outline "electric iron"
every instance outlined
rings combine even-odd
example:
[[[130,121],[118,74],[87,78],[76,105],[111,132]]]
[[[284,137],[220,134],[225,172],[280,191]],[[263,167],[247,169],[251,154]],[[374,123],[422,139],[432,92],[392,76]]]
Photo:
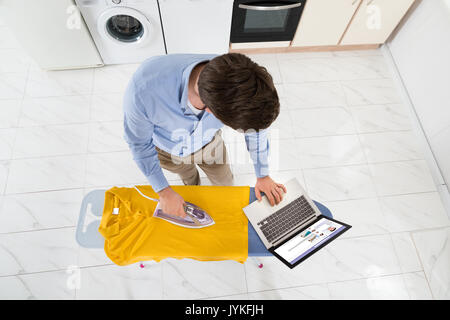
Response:
[[[150,200],[158,202],[152,217],[160,218],[176,225],[188,228],[201,228],[210,226],[215,224],[214,220],[202,209],[194,204],[189,202],[185,202],[184,208],[186,215],[184,218],[167,214],[162,211],[160,204],[158,199],[151,198],[145,195],[135,186],[134,187],[138,192],[138,193],[144,197]]]

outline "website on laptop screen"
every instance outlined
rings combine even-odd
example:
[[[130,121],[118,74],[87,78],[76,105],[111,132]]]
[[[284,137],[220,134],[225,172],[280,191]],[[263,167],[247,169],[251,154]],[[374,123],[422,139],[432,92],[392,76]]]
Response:
[[[321,219],[276,249],[275,252],[285,260],[291,264],[295,264],[295,263],[320,246],[329,241],[339,234],[344,231],[347,227],[336,222],[322,217]]]

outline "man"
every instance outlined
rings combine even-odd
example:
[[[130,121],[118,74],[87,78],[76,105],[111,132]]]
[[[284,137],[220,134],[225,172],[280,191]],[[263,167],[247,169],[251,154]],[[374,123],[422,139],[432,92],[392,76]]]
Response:
[[[165,213],[185,217],[183,198],[170,187],[160,167],[179,174],[185,185],[201,184],[196,164],[203,170],[214,185],[233,185],[233,176],[227,161],[226,149],[220,134],[220,129],[225,124],[236,130],[243,130],[248,149],[252,158],[257,178],[255,189],[256,197],[261,200],[261,192],[265,193],[272,205],[280,202],[286,189],[283,185],[275,182],[269,177],[267,160],[269,148],[266,130],[279,114],[279,100],[272,78],[265,68],[259,66],[244,55],[235,53],[220,55],[206,55],[178,54],[154,57],[146,60],[134,74],[127,88],[124,98],[124,120],[125,138],[133,154],[133,158],[150,183],[155,192],[159,194],[161,208]]]

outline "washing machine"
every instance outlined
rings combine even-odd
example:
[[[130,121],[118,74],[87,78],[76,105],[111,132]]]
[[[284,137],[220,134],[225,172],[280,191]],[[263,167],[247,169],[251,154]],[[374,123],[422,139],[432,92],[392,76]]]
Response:
[[[86,23],[102,59],[105,64],[138,63],[152,56],[166,54],[165,46],[158,4],[157,0],[75,0],[78,7]]]

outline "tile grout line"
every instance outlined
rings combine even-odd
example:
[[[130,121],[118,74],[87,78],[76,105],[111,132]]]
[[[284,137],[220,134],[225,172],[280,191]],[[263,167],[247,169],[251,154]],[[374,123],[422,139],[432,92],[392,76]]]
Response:
[[[92,132],[90,123],[92,115],[92,106],[93,98],[92,93],[93,89],[91,86],[91,94],[89,97],[89,122],[87,130],[88,130],[86,147],[85,151],[84,162],[83,183],[83,187],[86,187],[87,173],[88,158],[89,152],[89,147],[91,139],[91,134]],[[93,81],[92,86],[94,85],[94,79],[91,81]],[[95,77],[95,73],[94,71],[93,78]]]
[[[50,189],[30,191],[9,193],[3,194],[3,196],[7,197],[11,196],[32,194],[41,193],[76,190],[83,189],[103,188],[107,188],[111,186],[108,185],[100,184],[98,185],[81,186],[62,188],[54,189]],[[426,190],[428,191],[412,192],[407,192],[384,195],[381,196],[382,198],[399,196],[421,194],[434,193],[438,192],[435,190]],[[370,199],[377,198],[378,196],[366,196],[362,197],[340,199],[320,199],[320,201],[337,202],[357,200]],[[123,186],[125,187],[137,184],[139,185],[143,185],[147,183],[147,182],[143,180],[139,182],[129,183],[117,183],[116,186]],[[338,168],[342,167],[365,166],[363,165],[344,165],[346,166],[329,167],[305,169],[303,170],[316,170]],[[302,169],[290,169],[286,170],[275,171],[272,173],[280,173],[295,172],[302,171]],[[238,176],[245,176],[252,175],[252,172],[239,174]],[[180,179],[168,179],[169,182],[179,182]],[[420,161],[418,160],[410,160],[413,161]],[[248,186],[246,185],[239,185],[242,186]]]
[[[430,280],[425,270],[422,259],[413,236],[413,232],[428,231],[430,230],[415,230],[417,231],[412,231],[408,233],[412,242],[414,246],[415,251],[421,265],[425,278],[426,281],[432,297],[435,301],[436,299],[430,283]],[[449,227],[445,228],[446,229]]]
[[[406,272],[389,274],[378,276],[370,277],[366,277],[351,279],[339,281],[323,282],[307,284],[307,285],[288,287],[283,287],[274,289],[266,290],[253,291],[249,291],[247,285],[247,290],[246,294],[257,292],[261,292],[275,290],[279,290],[284,289],[305,287],[315,285],[321,285],[326,284],[329,291],[329,284],[361,280],[367,279],[380,278],[399,275],[410,274],[414,274],[420,271],[412,271],[410,272]],[[11,277],[26,275],[38,274],[42,273],[63,271],[66,269],[56,269],[52,270],[45,270],[34,272],[22,273],[18,274],[4,275],[0,276],[0,278]],[[106,264],[95,265],[91,265],[80,267],[82,269],[96,268],[98,267],[113,266],[115,263],[104,263]],[[369,236],[354,237],[359,238],[369,237]],[[436,229],[447,229],[442,227]],[[426,276],[425,272],[422,270],[419,272],[424,272],[425,276]],[[211,298],[210,296],[205,298]],[[405,288],[407,289],[406,283]],[[245,271],[245,265],[244,268]]]
[[[404,277],[405,272],[403,272],[403,269],[400,258],[399,257],[398,248],[397,250],[391,233],[389,233],[389,238],[392,245],[395,256],[399,267],[402,272],[402,282],[405,287],[406,290],[409,298],[411,301],[411,296],[410,291],[407,286],[406,281]],[[381,212],[384,216],[384,213],[382,209]],[[423,271],[423,266],[422,269],[421,271]]]
[[[376,279],[389,277],[398,276],[402,276],[405,274],[413,274],[418,272],[416,271],[412,272],[398,273],[396,273],[381,275],[370,277],[364,277],[351,279],[334,281],[322,282],[313,283],[297,286],[282,287],[271,289],[264,290],[250,291],[247,293],[255,293],[271,291],[283,290],[288,289],[303,288],[313,286],[327,285],[328,290],[329,288],[329,284],[342,283],[356,281],[371,279]],[[404,289],[407,289],[406,285]],[[331,291],[330,294],[331,296]]]
[[[375,189],[376,199],[377,199],[377,203],[380,209],[380,212],[386,221],[386,212],[382,209],[381,204],[380,196],[378,188],[376,186],[375,181],[373,175],[373,171],[370,166],[370,163],[368,158],[367,151],[361,139],[361,135],[362,134],[358,133],[358,139],[368,166],[370,177],[370,179]],[[392,237],[392,232],[389,231],[389,237],[395,256],[397,260],[397,264],[401,271],[403,271],[402,265],[394,241]],[[402,272],[402,277],[402,282],[410,299],[411,299],[411,293],[406,283],[404,276],[403,277],[404,272]],[[356,129],[356,119],[354,113],[350,111],[350,115],[352,119],[353,123]],[[344,92],[345,99],[348,106],[348,98],[346,94],[341,81],[338,82]],[[416,248],[416,254],[420,262],[420,258],[418,254]],[[421,264],[422,270],[424,270],[422,263]],[[428,285],[429,287],[428,278],[427,280]],[[385,57],[382,58],[385,59]],[[408,116],[409,121],[410,120]]]
[[[420,232],[437,230],[449,228],[450,226],[446,225],[447,226],[441,226],[429,227],[417,229],[406,230],[396,231],[389,231],[382,233],[378,233],[364,234],[352,236],[346,236],[335,240],[338,241],[349,239],[355,239],[371,237],[383,236],[399,234],[408,233],[413,233]],[[34,229],[16,231],[6,232],[0,233],[0,236],[27,233],[45,231],[57,230],[64,229],[76,229],[78,225],[73,225],[63,226],[57,227],[53,227]],[[374,197],[369,199],[375,199]]]
[[[29,79],[31,65],[28,65],[27,71],[26,74],[26,78],[23,89],[22,97],[20,100],[19,120],[16,122],[19,123],[22,116],[24,99]],[[12,163],[12,159],[8,160],[7,159],[8,164],[8,168],[7,177],[6,176],[4,187],[2,191],[2,193],[3,197],[6,193],[10,176]],[[11,150],[10,157],[11,159],[14,155],[16,142],[18,133],[18,129],[16,128],[15,130],[14,137]]]
[[[380,196],[379,191],[375,183],[375,180],[373,175],[373,171],[371,168],[366,148],[365,147],[360,134],[358,134],[357,137],[365,159],[366,159],[367,166],[369,171],[370,180],[374,188],[375,194],[376,194],[377,204],[383,219],[386,221],[386,214],[381,205]],[[404,274],[403,269],[400,258],[393,240],[392,234],[388,229],[389,233],[389,237],[397,262],[398,267],[402,273],[402,282],[405,288],[409,298],[411,299],[411,294],[406,283],[406,281],[403,275]],[[348,97],[344,89],[341,81],[338,82],[344,94],[345,99],[347,106],[349,106]],[[357,128],[357,121],[353,112],[349,112],[355,129]],[[328,289],[329,287],[327,283]],[[331,296],[331,290],[330,293]]]

